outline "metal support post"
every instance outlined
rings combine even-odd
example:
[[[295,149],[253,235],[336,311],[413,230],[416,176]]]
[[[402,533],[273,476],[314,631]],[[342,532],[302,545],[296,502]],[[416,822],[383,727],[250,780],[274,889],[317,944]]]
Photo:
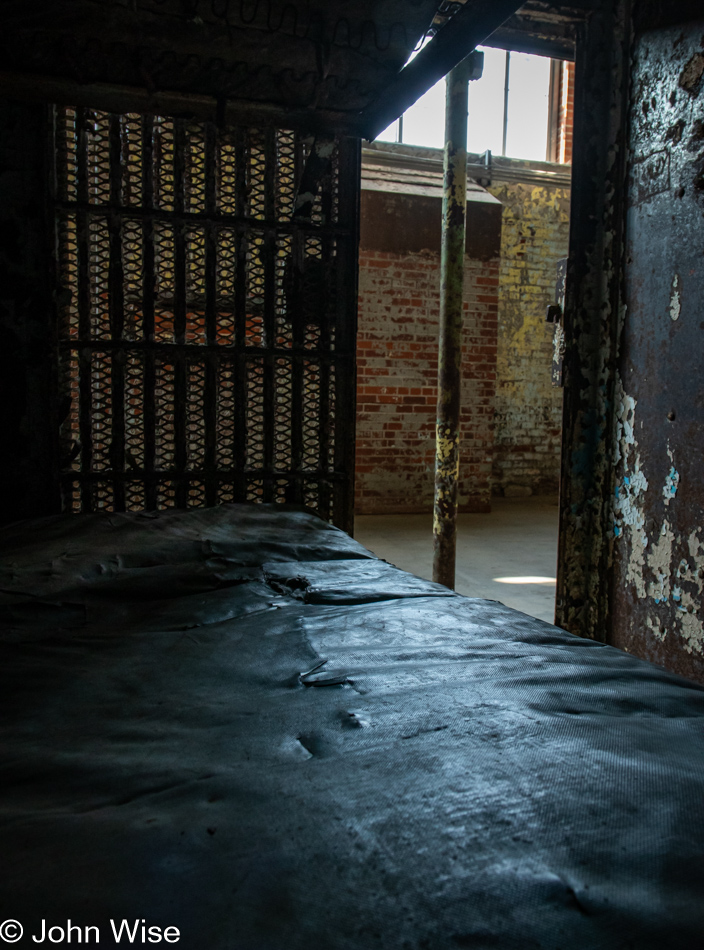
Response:
[[[480,78],[483,55],[475,51],[449,73],[446,79],[446,117],[445,130],[443,214],[441,255],[440,328],[439,337],[434,516],[433,528],[434,538],[433,580],[453,589],[455,582],[456,529],[459,462],[459,429],[461,374],[461,341],[466,214],[468,88],[470,78]]]

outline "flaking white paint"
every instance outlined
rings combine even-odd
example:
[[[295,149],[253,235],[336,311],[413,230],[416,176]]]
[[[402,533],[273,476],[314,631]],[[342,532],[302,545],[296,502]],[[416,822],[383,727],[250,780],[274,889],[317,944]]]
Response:
[[[669,312],[672,320],[676,321],[679,319],[681,311],[681,302],[680,279],[679,275],[675,273],[672,283],[671,288]]]
[[[668,602],[672,593],[671,580],[671,570],[672,555],[675,538],[669,523],[666,519],[661,528],[659,537],[656,542],[651,544],[649,552],[646,559],[647,565],[652,573],[653,577],[648,584],[648,596],[652,598],[655,604],[664,604]]]
[[[628,541],[626,569],[627,582],[634,586],[639,599],[648,599],[649,607],[646,623],[655,638],[662,641],[673,631],[682,638],[686,652],[704,653],[704,624],[702,620],[702,581],[704,577],[704,544],[696,528],[686,540],[689,557],[683,557],[684,538],[676,536],[672,526],[674,520],[667,516],[659,527],[646,529],[645,497],[650,485],[643,469],[635,435],[637,401],[625,392],[621,380],[617,379],[615,411],[616,427],[615,433],[617,462],[621,465],[622,477],[615,489],[613,506],[615,545]],[[680,475],[675,466],[674,453],[668,444],[667,450],[671,465],[663,484],[662,495],[665,507],[675,502],[680,482]],[[679,279],[673,287],[679,295]]]
[[[648,539],[645,529],[645,519],[640,500],[648,488],[648,483],[641,466],[640,455],[636,452],[632,468],[629,459],[636,444],[634,431],[636,400],[624,392],[620,377],[617,381],[616,398],[616,443],[618,460],[622,462],[623,476],[622,483],[616,486],[613,506],[614,512],[614,535],[619,539],[627,531],[631,544],[631,557],[628,564],[627,578],[635,586],[639,597],[647,596],[644,577],[645,555]]]

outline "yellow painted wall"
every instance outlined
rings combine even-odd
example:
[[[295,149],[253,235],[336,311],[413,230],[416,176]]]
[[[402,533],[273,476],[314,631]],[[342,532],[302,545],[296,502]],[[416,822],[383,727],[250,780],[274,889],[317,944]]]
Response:
[[[559,479],[562,390],[552,388],[551,375],[553,328],[545,320],[546,306],[555,300],[556,262],[567,255],[570,193],[568,188],[541,184],[495,181],[489,189],[503,204],[503,223],[501,248],[493,484],[495,494],[516,496],[557,492]]]

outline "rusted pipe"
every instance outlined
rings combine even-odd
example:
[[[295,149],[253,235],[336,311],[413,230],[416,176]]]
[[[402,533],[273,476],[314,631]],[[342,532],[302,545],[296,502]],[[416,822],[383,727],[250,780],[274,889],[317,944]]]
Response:
[[[461,343],[466,213],[468,86],[470,78],[480,78],[483,54],[474,52],[446,76],[446,114],[445,129],[443,214],[441,256],[440,327],[439,335],[434,514],[433,529],[434,539],[433,580],[453,589],[455,581],[456,529],[459,462],[459,433],[461,366]]]

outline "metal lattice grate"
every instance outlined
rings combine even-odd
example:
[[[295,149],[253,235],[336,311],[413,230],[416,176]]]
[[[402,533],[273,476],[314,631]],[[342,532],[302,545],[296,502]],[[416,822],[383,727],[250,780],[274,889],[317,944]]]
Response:
[[[307,504],[342,527],[350,527],[354,431],[354,363],[358,142],[335,139],[322,165],[313,140],[294,132],[270,129],[220,129],[213,124],[158,116],[118,115],[71,108],[56,110],[56,215],[61,397],[62,486],[65,511],[86,511],[198,506],[245,500]],[[314,197],[310,199],[310,181],[317,174]],[[308,204],[298,195],[305,186]]]

